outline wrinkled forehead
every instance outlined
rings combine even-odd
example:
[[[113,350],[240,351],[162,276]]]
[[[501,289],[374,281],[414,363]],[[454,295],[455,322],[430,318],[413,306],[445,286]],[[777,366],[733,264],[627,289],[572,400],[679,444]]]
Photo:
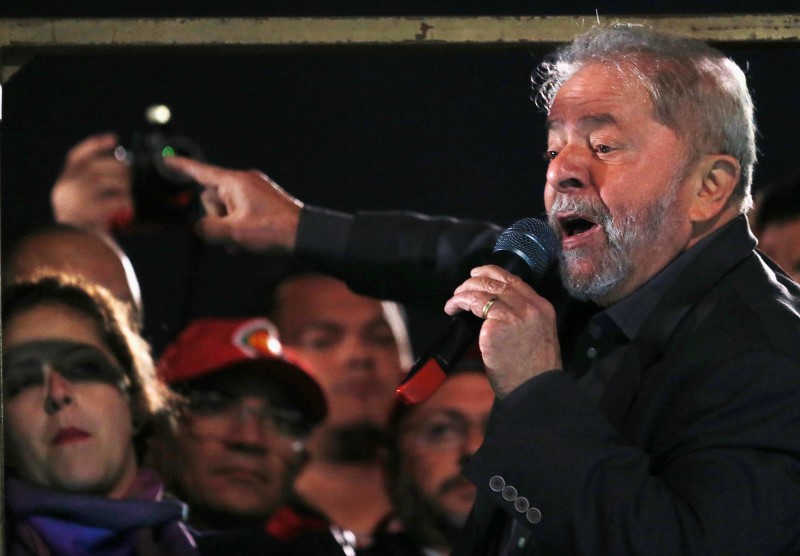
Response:
[[[607,105],[613,105],[622,102],[627,106],[653,112],[653,101],[648,81],[629,65],[617,66],[596,62],[582,66],[562,83],[555,95],[547,119],[551,121],[567,108],[580,108],[585,111],[605,111]]]

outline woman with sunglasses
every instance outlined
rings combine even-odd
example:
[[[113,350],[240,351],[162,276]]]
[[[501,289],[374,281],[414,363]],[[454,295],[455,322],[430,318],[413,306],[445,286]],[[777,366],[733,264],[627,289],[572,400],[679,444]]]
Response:
[[[66,276],[54,276],[12,285],[3,293],[3,387],[6,475],[6,546],[10,555],[183,555],[196,554],[194,541],[183,525],[184,504],[164,497],[162,481],[154,472],[140,467],[145,437],[158,420],[168,415],[165,390],[157,384],[148,346],[128,321],[126,309],[105,290]]]

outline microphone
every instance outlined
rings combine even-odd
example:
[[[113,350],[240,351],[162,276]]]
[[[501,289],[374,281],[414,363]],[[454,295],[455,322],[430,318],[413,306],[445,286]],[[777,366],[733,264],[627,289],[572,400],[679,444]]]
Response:
[[[441,338],[416,361],[394,393],[404,402],[408,404],[421,402],[430,397],[444,381],[467,350],[477,339],[484,320],[467,311],[462,311],[451,317],[451,321]],[[559,243],[556,235],[547,223],[537,218],[525,218],[516,222],[499,235],[490,261],[521,278],[533,286],[547,271],[557,256]]]

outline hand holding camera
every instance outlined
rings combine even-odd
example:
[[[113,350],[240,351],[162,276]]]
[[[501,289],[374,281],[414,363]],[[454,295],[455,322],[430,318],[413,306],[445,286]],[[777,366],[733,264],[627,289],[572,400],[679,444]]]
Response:
[[[114,149],[118,144],[117,137],[112,133],[104,133],[88,137],[73,147],[67,154],[64,166],[51,191],[51,204],[56,221],[106,233],[129,224],[134,215],[130,167],[123,161],[115,158]]]
[[[191,226],[202,214],[198,187],[190,178],[165,166],[164,159],[176,155],[203,160],[202,150],[195,142],[184,136],[173,133],[170,126],[171,112],[164,104],[148,107],[145,113],[146,123],[145,128],[134,133],[128,148],[120,145],[114,133],[104,133],[88,137],[72,148],[67,155],[64,167],[51,192],[51,203],[56,221],[104,232],[120,231],[138,228],[170,228]]]

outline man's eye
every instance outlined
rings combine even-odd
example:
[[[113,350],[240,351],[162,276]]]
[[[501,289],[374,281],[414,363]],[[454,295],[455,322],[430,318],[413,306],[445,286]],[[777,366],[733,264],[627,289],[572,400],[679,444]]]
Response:
[[[202,393],[191,393],[188,398],[189,402],[189,409],[194,413],[207,415],[212,414],[216,414],[224,412],[232,406],[234,402],[232,398],[217,392],[206,392]]]
[[[460,437],[462,430],[458,423],[452,422],[441,422],[439,423],[431,423],[421,429],[420,436],[425,442],[435,444],[447,442]]]
[[[322,351],[332,349],[339,340],[339,335],[328,333],[322,333],[315,331],[311,331],[301,335],[297,344],[298,348],[315,351]]]
[[[303,348],[318,351],[329,349],[333,346],[333,341],[327,338],[311,338],[309,339],[305,339],[301,344]]]
[[[395,338],[391,331],[387,331],[385,332],[380,332],[374,333],[369,336],[369,341],[373,344],[381,347],[394,346],[395,344]]]
[[[601,154],[607,154],[612,152],[616,149],[607,145],[601,144],[599,144],[594,147],[595,151]]]
[[[297,411],[274,408],[264,413],[266,413],[282,436],[293,438],[301,438],[307,435],[310,429],[309,425],[301,413]]]
[[[437,424],[439,425],[434,425],[427,429],[427,434],[432,438],[438,438],[450,435],[454,433],[457,429],[451,424]]]
[[[546,161],[550,161],[554,159],[555,159],[558,154],[558,151],[552,150],[548,150],[543,153],[543,156]]]

